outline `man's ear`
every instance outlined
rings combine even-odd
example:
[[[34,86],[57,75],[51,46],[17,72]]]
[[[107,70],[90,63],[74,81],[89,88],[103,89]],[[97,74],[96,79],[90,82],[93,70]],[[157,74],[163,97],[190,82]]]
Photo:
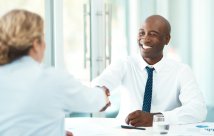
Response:
[[[169,34],[165,37],[166,39],[166,44],[167,46],[171,38],[170,34]]]

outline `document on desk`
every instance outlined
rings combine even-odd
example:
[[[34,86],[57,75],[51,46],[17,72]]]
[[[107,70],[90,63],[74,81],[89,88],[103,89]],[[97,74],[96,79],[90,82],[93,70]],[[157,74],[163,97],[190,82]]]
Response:
[[[201,122],[203,123],[198,123],[182,125],[171,125],[169,131],[169,135],[178,136],[214,136],[214,122]]]

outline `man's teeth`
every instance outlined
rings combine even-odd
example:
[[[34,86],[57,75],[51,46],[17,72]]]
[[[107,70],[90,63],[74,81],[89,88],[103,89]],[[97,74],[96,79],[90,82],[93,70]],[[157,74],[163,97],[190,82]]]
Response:
[[[145,49],[149,49],[153,47],[143,45],[144,50]]]
[[[144,49],[149,49],[153,47],[144,45],[143,40],[140,40],[140,43]]]

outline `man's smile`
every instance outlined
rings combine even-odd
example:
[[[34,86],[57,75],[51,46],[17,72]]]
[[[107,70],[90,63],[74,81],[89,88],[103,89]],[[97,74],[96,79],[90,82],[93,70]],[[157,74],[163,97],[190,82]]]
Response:
[[[145,50],[153,48],[151,47],[153,46],[145,45],[143,42],[143,40],[140,40],[140,46]]]
[[[143,45],[142,44],[143,49],[151,49],[152,47],[151,46]]]

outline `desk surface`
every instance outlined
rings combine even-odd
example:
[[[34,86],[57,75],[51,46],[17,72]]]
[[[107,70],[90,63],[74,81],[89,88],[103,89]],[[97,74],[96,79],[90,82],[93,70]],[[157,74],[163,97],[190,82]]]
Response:
[[[114,118],[66,118],[65,121],[65,129],[73,132],[74,136],[154,136],[152,131],[152,127],[146,127],[146,130],[125,129],[120,128],[121,122]],[[214,123],[206,122],[202,123],[184,125],[176,125],[170,126],[170,130],[168,134],[164,136],[211,136],[209,135],[214,136],[214,132],[210,132],[204,131],[204,128],[198,128],[195,126],[200,125],[206,125],[210,127],[210,128],[214,128]]]

